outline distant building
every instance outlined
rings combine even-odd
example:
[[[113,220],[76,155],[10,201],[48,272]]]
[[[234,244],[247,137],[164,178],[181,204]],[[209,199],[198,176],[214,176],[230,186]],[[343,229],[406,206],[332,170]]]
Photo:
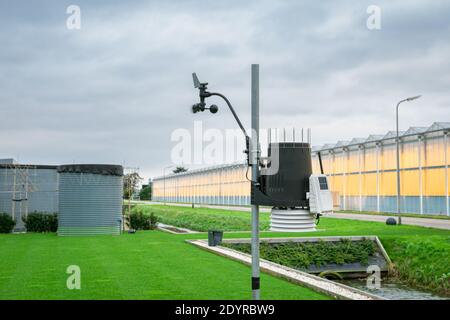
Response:
[[[12,158],[9,158],[5,159],[0,159],[0,164],[14,164],[17,162]]]
[[[116,171],[123,170],[122,166],[106,165],[82,165],[64,166],[20,164],[12,159],[0,159],[0,213],[7,213],[16,221],[15,231],[24,231],[25,227],[22,218],[33,212],[52,214],[58,212],[62,200],[59,186],[61,181],[65,182],[63,190],[65,194],[65,208],[76,211],[78,207],[70,201],[77,198],[97,197],[95,201],[88,201],[84,208],[73,215],[80,220],[73,220],[82,228],[93,223],[109,223],[118,224],[109,214],[108,207],[102,207],[101,203],[111,201],[112,204],[119,202],[121,207],[123,194],[122,189],[123,185],[122,178],[114,178],[119,175]],[[75,176],[65,173],[65,180],[61,180],[61,174],[57,171],[69,166]],[[113,175],[111,167],[117,167]],[[93,210],[96,205],[102,208]],[[115,185],[110,184],[109,181],[115,181]],[[99,171],[94,175],[93,170]],[[91,215],[92,210],[96,213]]]
[[[19,164],[12,159],[0,159],[0,212],[10,214],[16,222],[16,229],[21,229],[23,225],[22,217],[32,212],[56,213],[58,210],[58,180],[56,166],[38,165],[27,165]]]
[[[330,186],[334,196],[334,205],[340,209],[362,211],[396,212],[396,134],[392,131],[382,135],[371,135],[366,138],[356,138],[349,140],[312,148],[313,173],[320,173],[318,154],[320,152],[323,164],[324,173],[329,176]],[[428,127],[412,127],[401,134],[401,206],[403,212],[425,214],[450,215],[449,190],[449,166],[450,146],[448,134],[450,130],[450,122],[437,122]],[[153,201],[159,201],[229,205],[250,205],[250,182],[246,179],[247,166],[243,163],[211,167],[153,179]]]
[[[152,200],[159,201],[193,203],[235,205],[246,205],[250,204],[250,184],[246,177],[247,166],[243,163],[233,163],[235,164],[217,166],[194,170],[189,171],[177,174],[170,174],[165,177],[153,178],[153,185]]]
[[[324,171],[329,177],[331,188],[335,196],[335,202],[341,209],[361,211],[396,212],[397,208],[396,153],[396,132],[391,131],[384,135],[372,135],[367,138],[359,138],[313,148],[313,171],[320,172],[319,163],[317,155],[320,151]],[[401,202],[402,212],[411,213],[427,214],[450,215],[449,200],[449,163],[450,147],[448,135],[450,128],[450,122],[437,122],[429,127],[412,127],[400,134]]]

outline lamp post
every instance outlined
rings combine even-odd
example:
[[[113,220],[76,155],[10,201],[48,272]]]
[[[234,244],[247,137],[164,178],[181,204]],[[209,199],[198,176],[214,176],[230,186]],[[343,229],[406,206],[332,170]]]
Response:
[[[410,102],[414,100],[418,99],[422,96],[421,95],[415,96],[407,98],[398,102],[396,108],[396,158],[397,166],[396,170],[397,178],[397,206],[398,224],[401,225],[402,223],[401,215],[400,200],[401,191],[400,182],[400,151],[399,130],[399,107],[401,103],[406,102]]]
[[[164,168],[163,169],[163,182],[164,180],[163,187],[163,191],[164,203],[162,204],[166,205],[166,179],[165,170],[168,169],[172,168],[174,166],[170,165],[172,166],[168,166]]]

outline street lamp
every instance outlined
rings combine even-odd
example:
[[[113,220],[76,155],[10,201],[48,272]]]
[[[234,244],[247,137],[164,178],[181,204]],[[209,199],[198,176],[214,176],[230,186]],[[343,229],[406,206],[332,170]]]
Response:
[[[162,204],[166,205],[166,179],[165,170],[168,169],[172,168],[174,166],[172,165],[170,166],[166,166],[168,167],[163,168],[163,183],[164,181],[163,191],[164,203]]]
[[[396,170],[397,176],[397,207],[398,223],[400,226],[402,222],[401,218],[400,199],[401,192],[400,181],[400,151],[399,143],[400,145],[399,136],[399,107],[401,103],[406,102],[410,102],[414,100],[418,99],[422,96],[421,95],[415,96],[407,98],[398,102],[396,108],[396,156],[397,166]]]

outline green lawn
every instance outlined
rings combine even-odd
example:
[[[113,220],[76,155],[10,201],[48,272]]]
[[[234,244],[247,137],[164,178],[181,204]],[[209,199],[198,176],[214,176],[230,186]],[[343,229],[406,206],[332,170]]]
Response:
[[[148,214],[155,212],[160,219],[160,222],[199,231],[206,231],[210,229],[219,229],[229,231],[246,231],[251,230],[251,216],[249,212],[207,208],[196,208],[176,206],[152,205],[135,205],[132,211],[141,211]],[[269,225],[270,217],[269,213],[261,213],[260,218],[260,230],[269,230]]]
[[[242,264],[200,249],[184,242],[185,239],[207,238],[205,233],[175,235],[158,231],[142,231],[134,235],[85,237],[59,237],[54,234],[34,234],[0,235],[0,299],[250,299],[250,268]],[[449,295],[450,231],[410,226],[387,226],[383,223],[325,218],[321,221],[317,232],[290,234],[262,231],[262,237],[349,235],[378,235],[395,264],[400,278],[413,284],[435,290]],[[226,238],[250,238],[250,213],[214,209],[153,206],[143,205],[135,208],[157,214],[164,222],[194,229],[206,230],[210,228],[243,231],[224,234]],[[267,299],[326,299],[324,295],[263,273],[262,278],[262,298]],[[70,265],[79,265],[81,269],[81,291],[66,289],[66,268]],[[262,230],[268,230],[269,214],[261,213]]]
[[[351,235],[375,235],[379,237],[395,265],[398,278],[417,287],[432,290],[450,296],[450,231],[406,225],[396,226],[388,226],[383,223],[343,219],[325,218],[321,219],[317,232],[292,234],[268,232],[270,215],[266,213],[260,213],[262,237],[318,236]],[[162,222],[198,230],[205,230],[213,228],[229,231],[244,230],[250,230],[250,213],[206,208],[175,207],[155,205],[139,205],[133,210],[141,210],[147,213],[153,212],[160,218]],[[234,233],[224,234],[229,238],[250,237],[250,232]]]
[[[59,237],[54,234],[34,234],[0,235],[0,299],[250,299],[250,269],[245,265],[205,251],[184,242],[185,236],[169,234],[159,231],[142,231],[134,235],[83,237]],[[262,299],[328,299],[324,295],[263,273],[262,278]],[[70,265],[78,265],[81,269],[81,290],[68,290],[66,286],[67,275],[66,268]]]

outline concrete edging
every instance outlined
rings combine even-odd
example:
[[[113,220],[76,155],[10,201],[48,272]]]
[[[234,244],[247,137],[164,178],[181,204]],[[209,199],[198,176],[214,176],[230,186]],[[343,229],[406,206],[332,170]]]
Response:
[[[157,223],[157,228],[162,231],[174,234],[198,234],[203,232],[194,231],[186,228],[177,227],[172,225],[170,225],[161,223]],[[172,230],[171,230],[167,228],[172,228],[184,231],[185,232],[176,232]]]

